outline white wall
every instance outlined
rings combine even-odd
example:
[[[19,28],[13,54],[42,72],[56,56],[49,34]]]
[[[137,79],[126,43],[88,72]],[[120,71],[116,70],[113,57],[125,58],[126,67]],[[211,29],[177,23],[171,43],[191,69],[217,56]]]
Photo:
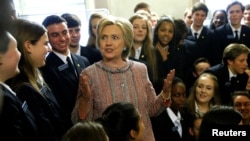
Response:
[[[151,8],[151,11],[153,11],[157,12],[159,16],[164,15],[170,15],[176,18],[182,18],[184,13],[185,9],[191,7],[194,2],[199,0],[95,0],[95,8],[107,8],[110,12],[110,14],[123,17],[128,18],[133,14],[133,10],[136,4],[143,1],[149,4]],[[94,7],[86,7],[91,9]],[[86,0],[89,1],[93,1],[91,0]]]

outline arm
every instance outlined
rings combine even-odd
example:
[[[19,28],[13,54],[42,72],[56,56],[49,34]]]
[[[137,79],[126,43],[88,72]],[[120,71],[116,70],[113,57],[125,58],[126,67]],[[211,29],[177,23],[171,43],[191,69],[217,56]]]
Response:
[[[79,84],[78,95],[77,97],[75,106],[72,113],[72,120],[74,124],[80,120],[85,120],[87,116],[87,114],[89,110],[89,103],[91,96],[91,92],[88,81],[88,77],[82,74],[80,74]]]
[[[163,101],[167,107],[169,107],[171,103],[171,98],[170,100],[171,96],[171,92],[172,82],[175,75],[175,70],[173,69],[172,71],[171,69],[169,73],[164,80],[164,83],[162,91],[159,95],[160,95]]]
[[[170,100],[171,94],[171,89],[173,78],[174,78],[175,70],[171,70],[164,81],[164,85],[162,90],[161,93],[156,96],[155,91],[154,93],[153,91],[154,95],[148,95],[148,99],[149,103],[148,102],[149,108],[149,113],[151,117],[153,116],[157,116],[158,114],[162,112],[162,110],[165,110],[165,108],[170,106],[171,104],[171,98]],[[147,90],[147,94],[148,93],[151,91]],[[152,97],[153,96],[155,97]]]

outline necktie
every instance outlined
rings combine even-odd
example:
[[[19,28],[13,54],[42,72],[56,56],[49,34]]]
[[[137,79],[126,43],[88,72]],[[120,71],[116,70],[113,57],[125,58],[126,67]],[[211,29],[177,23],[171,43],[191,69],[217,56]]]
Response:
[[[172,131],[175,132],[177,131],[179,134],[181,138],[182,136],[182,132],[181,119],[181,115],[179,111],[178,110],[177,115],[169,108],[166,109],[168,114],[174,125],[174,127],[172,127]]]
[[[238,31],[237,30],[233,31],[235,32],[235,39],[238,40],[239,39],[238,36]]]
[[[198,33],[194,33],[195,39],[196,41],[198,38]]]
[[[68,67],[71,72],[76,76],[76,73],[75,68],[70,58],[68,56],[67,59],[66,59],[68,63]]]
[[[182,137],[182,132],[181,119],[179,118],[177,119],[176,120],[174,123],[177,128],[177,130],[180,136]]]

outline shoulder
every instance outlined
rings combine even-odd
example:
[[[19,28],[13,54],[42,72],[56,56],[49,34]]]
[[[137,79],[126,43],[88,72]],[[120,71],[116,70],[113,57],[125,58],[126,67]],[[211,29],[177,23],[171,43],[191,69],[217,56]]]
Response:
[[[128,61],[133,64],[133,67],[142,69],[146,69],[147,67],[145,66],[147,65],[143,63],[138,61],[130,60]]]
[[[60,64],[61,60],[53,51],[49,53],[46,58],[46,65],[41,68],[51,66],[55,66],[55,64]]]
[[[88,66],[84,69],[83,70],[82,72],[87,73],[93,73],[97,71],[95,71],[96,69],[96,65],[101,62],[97,62],[95,63],[94,63]]]
[[[223,64],[219,64],[215,65],[211,67],[207,70],[204,72],[209,72],[215,75],[221,74],[223,72],[228,71],[227,66]]]
[[[206,26],[205,27],[204,25],[202,30],[208,33],[212,33],[213,30],[212,30]]]
[[[75,59],[79,60],[83,60],[88,59],[86,57],[78,55],[71,53],[72,58]]]
[[[74,60],[75,61],[79,63],[81,62],[86,64],[84,65],[89,65],[89,60],[84,56],[80,56],[72,53],[71,55]]]
[[[17,97],[19,97],[21,99],[34,99],[32,98],[36,97],[37,93],[38,95],[39,93],[31,84],[27,83],[23,84],[16,90]]]
[[[0,83],[1,94],[2,94],[4,99],[14,99],[15,97],[15,96],[10,88],[6,88],[4,85],[3,87]]]
[[[224,63],[221,63],[214,65],[209,68],[210,69],[214,70],[212,69],[218,69],[227,68],[227,65],[223,64]]]
[[[56,54],[52,51],[53,52],[49,52],[46,58],[46,60],[52,59],[56,57]]]
[[[229,27],[230,29],[230,25],[228,23],[226,24],[225,24],[221,26],[214,30],[215,33],[220,33],[222,31],[226,31]]]
[[[99,49],[93,47],[89,47],[81,46],[81,50],[84,51],[95,52],[99,52]]]
[[[250,27],[246,26],[247,25],[242,25],[242,29],[243,31],[247,31],[250,32]]]
[[[196,44],[196,42],[190,40],[184,39],[184,40],[183,44],[189,46],[195,46]]]

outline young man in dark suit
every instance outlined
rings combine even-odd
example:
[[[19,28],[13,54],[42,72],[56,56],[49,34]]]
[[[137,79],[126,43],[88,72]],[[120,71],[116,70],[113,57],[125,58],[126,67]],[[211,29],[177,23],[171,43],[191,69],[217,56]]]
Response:
[[[86,47],[80,45],[81,33],[81,22],[78,16],[74,14],[66,13],[61,16],[62,17],[67,21],[67,25],[68,27],[71,40],[70,43],[69,48],[71,52],[72,53],[86,57],[89,61],[91,65],[92,64],[101,60],[102,58],[101,54],[98,48]]]
[[[246,26],[241,24],[241,21],[243,17],[243,13],[245,8],[243,4],[238,1],[234,1],[228,5],[226,9],[228,17],[228,23],[218,28],[214,31],[214,40],[213,42],[215,43],[214,50],[215,50],[214,53],[215,61],[217,63],[221,63],[222,59],[223,49],[224,51],[225,47],[231,43],[239,43],[244,44],[248,47],[250,48],[250,39],[249,41],[250,35],[250,28]],[[248,63],[250,63],[250,59],[249,58]]]
[[[247,83],[248,81],[248,77],[249,77],[246,71],[248,67],[248,55],[250,51],[248,47],[243,44],[233,43],[227,46],[224,50],[223,55],[223,63],[213,66],[204,72],[210,72],[214,74],[217,78],[220,90],[221,99],[221,103],[225,105],[227,105],[231,104],[231,93],[237,90],[246,90]]]
[[[204,27],[204,22],[207,16],[209,10],[207,6],[204,3],[198,2],[194,4],[192,8],[192,21],[193,21],[191,25],[188,29],[188,33],[186,39],[191,41],[195,42],[197,47],[195,51],[192,53],[196,55],[196,58],[193,60],[195,60],[199,58],[204,57],[208,59],[211,64],[213,64],[213,56],[211,56],[212,41],[213,31],[208,28],[205,25]]]
[[[50,15],[44,19],[43,24],[47,29],[47,33],[49,38],[49,43],[51,44],[52,50],[48,55],[46,59],[46,65],[41,68],[44,78],[46,82],[51,89],[63,111],[67,120],[67,127],[69,128],[73,125],[71,121],[71,113],[74,106],[77,94],[79,77],[80,72],[85,68],[89,66],[89,62],[86,57],[80,56],[70,53],[69,47],[70,41],[70,37],[69,32],[66,21],[62,17],[55,15]]]

